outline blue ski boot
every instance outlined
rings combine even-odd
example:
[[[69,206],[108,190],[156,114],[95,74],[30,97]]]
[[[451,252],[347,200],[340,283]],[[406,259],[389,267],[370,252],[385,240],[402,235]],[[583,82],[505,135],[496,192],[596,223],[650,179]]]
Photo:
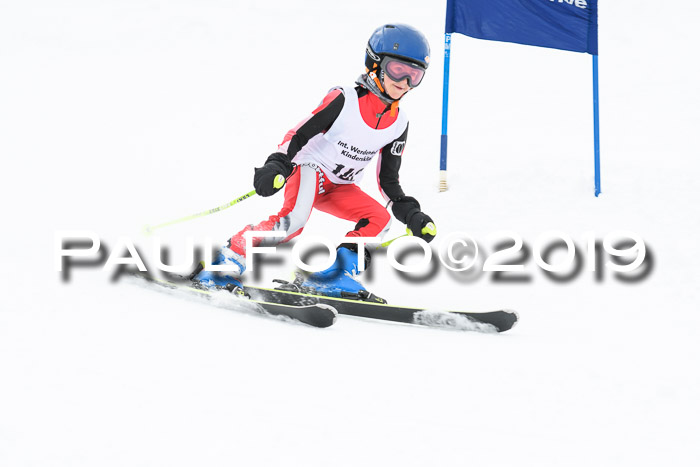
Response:
[[[226,247],[223,247],[212,262],[212,265],[225,265],[229,267],[230,271],[206,271],[202,262],[191,276],[191,280],[209,288],[225,288],[232,291],[237,288],[242,290],[243,286],[240,277],[246,269],[245,262],[245,258]]]
[[[337,248],[337,256],[336,260],[332,266],[326,270],[311,274],[303,283],[301,287],[306,287],[314,289],[319,294],[334,297],[344,298],[361,294],[368,294],[364,286],[358,281],[354,277],[359,274],[358,263],[358,253],[342,245]],[[367,267],[370,261],[366,261]]]

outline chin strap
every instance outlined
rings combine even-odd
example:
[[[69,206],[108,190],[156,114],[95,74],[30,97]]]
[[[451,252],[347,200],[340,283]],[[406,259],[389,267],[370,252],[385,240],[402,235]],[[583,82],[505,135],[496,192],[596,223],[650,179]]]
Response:
[[[381,81],[373,70],[367,74],[375,83],[380,91],[386,95],[386,92],[382,85]],[[395,118],[397,111],[399,104],[399,100],[392,100],[390,108],[390,116]]]
[[[382,93],[386,93],[385,89],[384,89],[382,84],[376,73],[373,71],[369,71],[368,69],[368,76],[374,81],[378,88]]]
[[[399,100],[396,100],[392,102],[390,109],[390,116],[395,118],[399,104]]]
[[[357,84],[367,89],[379,98],[383,102],[390,107],[390,114],[392,117],[396,115],[399,104],[399,100],[395,100],[387,95],[375,71],[366,70],[366,74],[360,76],[356,81]]]

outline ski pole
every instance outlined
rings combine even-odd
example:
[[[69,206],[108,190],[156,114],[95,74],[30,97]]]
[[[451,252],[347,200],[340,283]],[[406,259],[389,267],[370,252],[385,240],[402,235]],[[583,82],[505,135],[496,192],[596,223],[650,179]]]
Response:
[[[194,219],[212,214],[226,209],[255,195],[257,191],[253,190],[223,205],[201,212],[163,223],[154,226],[148,225],[144,226],[142,230],[145,235],[150,235],[154,230],[179,223],[185,222]],[[281,188],[286,182],[285,178],[280,174],[275,177],[273,184],[274,188]]]
[[[437,231],[435,224],[433,222],[429,222],[426,226],[422,228],[421,233],[424,234],[430,234],[434,236],[436,235]],[[400,238],[413,235],[412,231],[408,227],[406,230],[406,234],[401,235],[393,239],[387,241],[380,244],[379,247],[388,247],[392,243]]]

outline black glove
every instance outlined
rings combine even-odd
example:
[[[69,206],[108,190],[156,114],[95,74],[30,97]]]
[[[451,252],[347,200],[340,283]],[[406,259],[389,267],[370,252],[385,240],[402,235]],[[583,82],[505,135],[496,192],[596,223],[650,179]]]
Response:
[[[274,186],[274,180],[278,175],[282,175],[285,179],[291,174],[293,166],[286,155],[282,153],[274,153],[267,158],[263,167],[259,168],[255,168],[254,180],[253,184],[257,194],[261,196],[266,197],[273,195],[282,188]]]
[[[434,238],[434,233],[423,233],[422,230],[430,223],[434,223],[431,217],[420,210],[420,205],[415,198],[408,196],[402,196],[393,201],[392,210],[396,218],[400,221],[406,224],[414,236],[419,237],[428,242],[432,241]]]
[[[429,243],[431,241],[435,238],[435,232],[434,223],[431,217],[424,213],[419,211],[412,215],[408,221],[407,226],[411,231],[413,236],[419,237]],[[427,231],[424,234],[423,230],[429,223],[432,224],[431,232]]]

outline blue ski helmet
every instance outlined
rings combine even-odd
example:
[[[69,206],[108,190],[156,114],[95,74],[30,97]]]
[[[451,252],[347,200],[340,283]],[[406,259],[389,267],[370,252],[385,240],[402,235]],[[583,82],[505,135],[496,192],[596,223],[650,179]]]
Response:
[[[381,26],[375,30],[369,39],[366,50],[366,57],[365,62],[368,72],[379,70],[382,60],[386,57],[392,57],[416,64],[425,70],[429,67],[430,55],[430,47],[428,41],[422,33],[413,27],[405,24],[395,23]]]

